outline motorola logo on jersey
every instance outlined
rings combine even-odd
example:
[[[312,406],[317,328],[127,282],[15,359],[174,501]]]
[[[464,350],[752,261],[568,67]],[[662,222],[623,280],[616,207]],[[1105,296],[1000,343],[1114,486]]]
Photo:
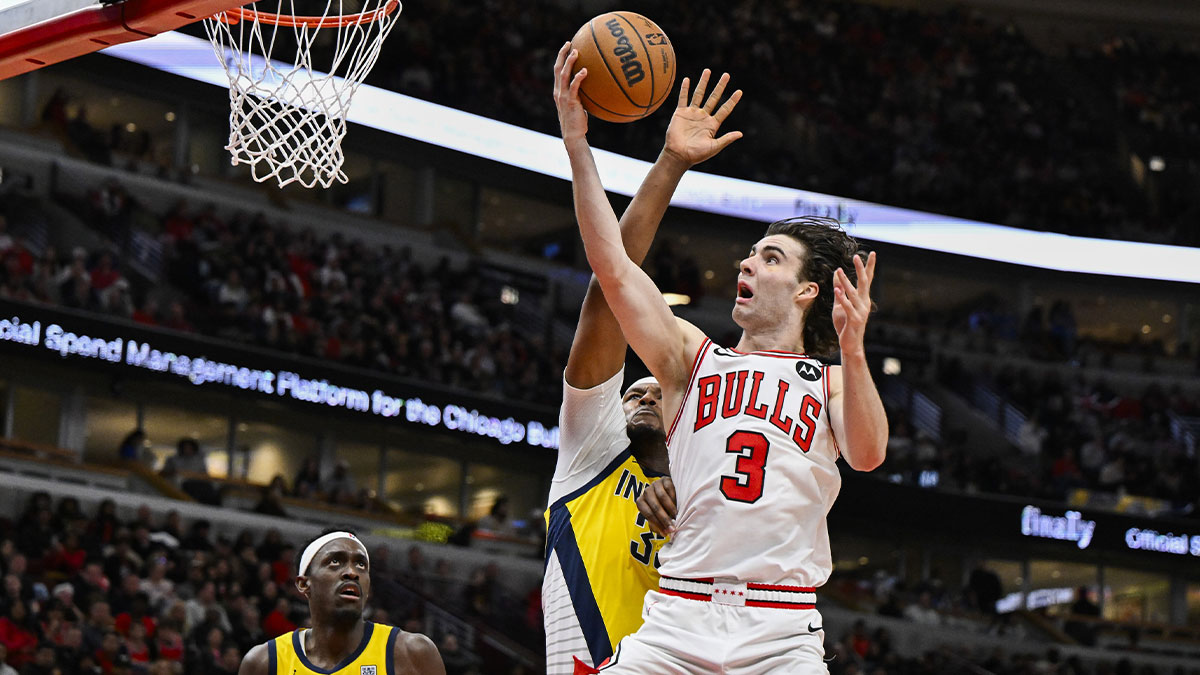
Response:
[[[822,375],[821,368],[806,361],[798,361],[795,367],[798,375],[806,381],[813,382],[820,380]]]

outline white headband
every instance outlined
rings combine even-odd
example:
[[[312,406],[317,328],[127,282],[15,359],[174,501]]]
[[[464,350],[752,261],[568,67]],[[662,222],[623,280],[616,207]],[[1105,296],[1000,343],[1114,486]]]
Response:
[[[650,384],[657,385],[659,384],[655,377],[644,377],[630,384],[626,389],[626,393],[631,389],[637,386]]]
[[[309,544],[304,551],[300,559],[298,575],[307,575],[307,570],[313,558],[321,548],[330,542],[339,539],[345,538],[350,539],[362,544],[361,540],[351,533],[343,531],[335,531],[324,535],[318,538]],[[369,562],[369,554],[367,553],[365,545],[363,545],[364,554],[366,554]]]

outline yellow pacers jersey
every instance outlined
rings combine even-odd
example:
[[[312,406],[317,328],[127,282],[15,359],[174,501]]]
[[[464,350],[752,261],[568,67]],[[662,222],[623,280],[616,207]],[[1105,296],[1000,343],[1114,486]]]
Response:
[[[658,587],[658,553],[666,539],[651,532],[645,518],[638,512],[635,501],[645,487],[661,475],[643,469],[626,449],[585,485],[557,500],[547,511],[547,580],[543,600],[548,621],[548,652],[556,643],[569,644],[568,633],[581,633],[594,666],[609,658],[620,639],[640,628],[643,601],[646,591]],[[558,586],[565,587],[565,593],[556,593]],[[583,659],[588,654],[573,654]]]
[[[395,642],[399,632],[398,628],[366,621],[362,640],[353,653],[332,669],[324,669],[316,666],[309,661],[302,646],[305,630],[297,630],[280,636],[271,641],[268,648],[270,675],[394,675],[393,657]]]

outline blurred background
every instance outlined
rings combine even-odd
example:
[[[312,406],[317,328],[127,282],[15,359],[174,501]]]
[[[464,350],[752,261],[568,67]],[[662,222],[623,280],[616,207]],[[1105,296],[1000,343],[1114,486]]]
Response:
[[[0,82],[0,657],[19,673],[233,673],[248,647],[304,624],[308,610],[290,583],[293,547],[328,524],[353,524],[372,545],[374,618],[431,635],[453,673],[538,673],[545,667],[540,597],[545,500],[554,466],[562,369],[588,278],[566,181],[354,124],[344,142],[348,183],[319,191],[258,185],[227,159],[228,95],[214,86],[97,53]],[[880,256],[868,350],[891,426],[887,463],[868,475],[845,470],[843,492],[830,516],[835,575],[820,592],[833,674],[1200,673],[1200,294],[1192,283],[1056,271],[864,239]],[[625,8],[654,18],[673,39],[681,75],[728,71],[746,96],[727,125],[746,136],[702,171],[1001,226],[1113,241],[1149,273],[1165,263],[1141,242],[1194,250],[1200,242],[1200,5],[1162,0],[968,0],[961,2],[781,0],[602,2],[409,1],[367,84],[552,135],[557,132],[549,75],[557,47],[596,12]],[[765,227],[761,222],[672,208],[644,265],[679,313],[728,345],[738,337],[729,315],[737,262]],[[592,124],[592,145],[646,161],[657,156],[670,107],[635,125]],[[645,372],[631,354],[628,381]]]

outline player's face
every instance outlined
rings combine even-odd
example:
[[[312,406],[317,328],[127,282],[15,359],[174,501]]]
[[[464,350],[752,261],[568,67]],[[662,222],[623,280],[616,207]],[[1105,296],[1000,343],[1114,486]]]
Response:
[[[302,594],[307,597],[312,608],[320,607],[335,615],[344,615],[348,618],[361,616],[370,591],[369,563],[366,550],[360,541],[341,538],[329,542],[322,547],[312,559],[306,576],[299,577],[297,584]]]
[[[662,395],[660,386],[655,383],[646,382],[634,385],[623,396],[622,405],[627,421],[627,425],[630,430],[650,430],[662,432],[663,428],[662,413]]]
[[[802,311],[802,300],[810,293],[815,297],[815,285],[807,281],[801,282],[798,278],[806,253],[802,243],[786,235],[770,235],[757,242],[739,266],[737,294],[732,315],[735,322],[744,329],[753,326],[772,326],[788,320],[794,311]]]

